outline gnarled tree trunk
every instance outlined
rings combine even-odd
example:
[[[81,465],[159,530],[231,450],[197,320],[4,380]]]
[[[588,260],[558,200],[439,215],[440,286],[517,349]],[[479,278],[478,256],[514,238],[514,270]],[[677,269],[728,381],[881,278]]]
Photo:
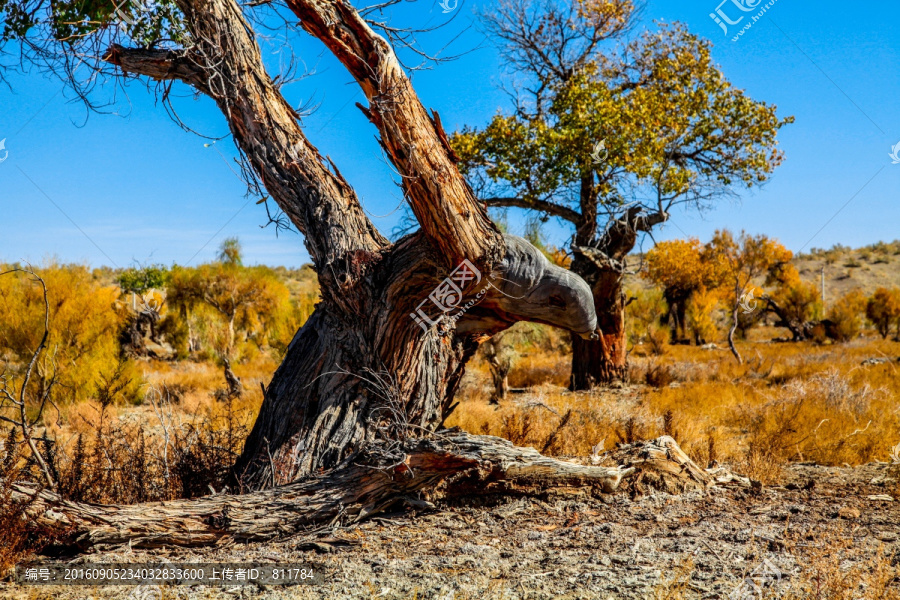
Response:
[[[586,334],[593,330],[596,319],[586,283],[553,266],[525,240],[501,236],[459,173],[438,118],[428,116],[389,44],[372,30],[351,5],[333,0],[291,0],[287,3],[306,31],[323,42],[357,80],[370,105],[361,108],[378,130],[383,147],[402,178],[404,193],[423,229],[392,245],[380,234],[365,215],[354,192],[332,163],[323,159],[302,133],[295,113],[264,70],[258,46],[235,0],[178,0],[190,26],[195,45],[179,52],[112,47],[108,59],[128,71],[163,79],[179,78],[212,97],[225,115],[236,142],[271,195],[304,236],[320,281],[322,301],[292,342],[268,389],[257,421],[232,474],[242,489],[256,489],[311,477],[336,466],[368,442],[428,434],[445,418],[465,364],[480,340],[520,320],[536,320]]]
[[[625,309],[627,304],[622,286],[622,280],[626,272],[626,260],[636,243],[639,231],[648,231],[654,225],[669,217],[664,211],[647,215],[640,206],[629,208],[603,232],[599,239],[595,239],[597,200],[587,181],[583,184],[581,214],[586,216],[577,227],[573,247],[574,255],[571,270],[586,280],[591,288],[598,324],[596,339],[590,341],[573,339],[571,390],[583,390],[623,382],[627,374],[627,339],[625,327]]]

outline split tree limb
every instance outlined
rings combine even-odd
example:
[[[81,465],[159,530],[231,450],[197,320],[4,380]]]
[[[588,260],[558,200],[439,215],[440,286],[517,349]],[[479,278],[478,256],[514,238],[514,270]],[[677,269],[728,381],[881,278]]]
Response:
[[[338,291],[344,278],[341,272],[346,270],[356,253],[375,253],[388,245],[388,240],[381,235],[366,216],[353,189],[337,172],[332,171],[324,158],[305,136],[297,122],[298,114],[285,99],[266,71],[254,33],[234,0],[178,0],[179,7],[186,15],[194,43],[190,49],[174,51],[144,50],[113,45],[104,58],[126,71],[159,80],[179,79],[208,95],[216,102],[228,122],[236,143],[243,152],[271,196],[303,235],[324,287],[335,282],[334,291]]]
[[[210,96],[210,91],[207,84],[207,74],[188,54],[186,50],[171,50],[128,48],[114,43],[108,50],[103,60],[120,67],[125,72],[147,76],[157,81],[179,80],[194,87],[199,91]]]

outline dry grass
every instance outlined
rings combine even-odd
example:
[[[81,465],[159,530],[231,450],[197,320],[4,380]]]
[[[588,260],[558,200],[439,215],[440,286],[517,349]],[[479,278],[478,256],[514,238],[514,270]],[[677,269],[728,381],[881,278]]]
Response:
[[[635,438],[670,434],[702,465],[714,460],[729,464],[750,476],[768,483],[778,476],[778,466],[788,461],[813,461],[823,464],[861,464],[875,460],[888,460],[891,447],[900,441],[900,374],[896,362],[862,366],[862,361],[870,357],[900,357],[900,343],[867,338],[841,345],[820,346],[806,343],[742,343],[741,351],[751,359],[739,366],[725,350],[705,350],[690,346],[672,346],[665,357],[632,357],[631,385],[621,390],[573,394],[564,388],[569,356],[532,354],[526,361],[516,361],[510,374],[511,384],[540,378],[530,371],[554,374],[549,382],[511,396],[499,406],[489,406],[484,399],[489,381],[484,363],[474,361],[460,392],[461,405],[447,422],[472,432],[496,435],[559,455],[587,455],[597,443],[607,450]]]

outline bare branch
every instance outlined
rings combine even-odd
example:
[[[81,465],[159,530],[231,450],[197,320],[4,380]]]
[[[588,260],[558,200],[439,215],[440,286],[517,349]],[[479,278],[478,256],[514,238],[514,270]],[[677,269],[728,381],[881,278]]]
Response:
[[[39,450],[32,435],[32,430],[36,422],[29,419],[26,408],[27,400],[27,391],[35,368],[46,347],[50,335],[49,320],[50,311],[46,284],[30,265],[26,268],[16,268],[0,273],[0,276],[16,272],[28,274],[41,285],[44,305],[44,328],[40,342],[34,351],[27,365],[19,391],[17,401],[8,390],[8,382],[5,376],[1,378],[3,386],[1,391],[5,399],[11,400],[18,410],[18,421],[4,420],[14,422],[21,429],[24,441],[29,447],[33,458],[38,465],[48,485],[52,490],[56,486],[50,469]],[[47,398],[45,394],[41,399],[41,408],[36,419],[41,415]]]
[[[577,225],[582,219],[582,216],[576,211],[564,206],[551,202],[542,200],[521,198],[512,196],[514,197],[495,197],[485,198],[482,200],[487,206],[504,207],[514,207],[539,211],[555,217],[558,217]]]

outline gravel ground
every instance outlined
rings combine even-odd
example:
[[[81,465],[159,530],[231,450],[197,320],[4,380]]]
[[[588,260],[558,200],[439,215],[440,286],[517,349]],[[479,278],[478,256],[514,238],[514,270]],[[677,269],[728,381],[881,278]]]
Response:
[[[889,500],[898,490],[886,464],[877,463],[855,468],[834,468],[796,464],[785,471],[781,486],[756,489],[727,487],[675,496],[659,493],[630,498],[624,493],[596,497],[583,490],[541,498],[505,499],[489,506],[442,506],[432,513],[387,515],[354,527],[336,530],[314,542],[293,540],[191,551],[157,552],[118,549],[78,558],[84,562],[218,562],[314,563],[324,582],[318,585],[213,587],[202,586],[154,587],[18,586],[2,583],[0,598],[116,598],[134,600],[186,598],[348,599],[352,598],[519,599],[635,599],[652,597],[680,574],[688,579],[684,598],[753,598],[736,592],[751,573],[756,583],[773,594],[797,581],[811,558],[836,549],[836,540],[842,540],[841,570],[868,563],[878,550],[900,554],[900,502]],[[770,569],[770,579],[760,579],[761,569]]]

